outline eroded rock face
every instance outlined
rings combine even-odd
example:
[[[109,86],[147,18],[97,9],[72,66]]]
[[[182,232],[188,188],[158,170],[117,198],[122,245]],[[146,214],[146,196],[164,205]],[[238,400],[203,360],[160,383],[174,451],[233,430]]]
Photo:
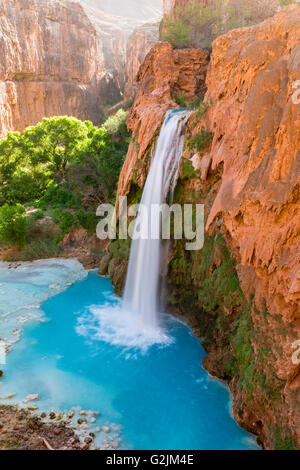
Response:
[[[185,174],[179,182],[185,202],[203,202],[206,208],[206,252],[190,257],[177,247],[171,255],[175,261],[169,271],[176,286],[169,286],[178,311],[189,316],[193,310],[193,325],[201,325],[198,334],[202,336],[208,353],[205,365],[211,373],[228,381],[234,398],[234,414],[239,423],[247,429],[258,434],[266,448],[295,448],[300,446],[299,424],[300,414],[300,371],[293,346],[300,337],[300,125],[299,82],[300,78],[300,5],[291,5],[276,16],[256,26],[231,31],[214,42],[206,83],[206,111],[193,114],[187,126],[187,143],[184,155],[198,172],[189,178]],[[148,55],[138,74],[139,91],[128,122],[134,138],[129,150],[119,183],[119,194],[131,196],[136,185],[143,186],[151,158],[151,151],[166,111],[175,106],[174,97],[178,91],[192,98],[204,84],[207,56],[200,50],[175,51],[166,43],[158,43]],[[189,139],[204,129],[213,134],[213,141],[199,153],[189,147]],[[211,257],[211,264],[207,264],[206,257]],[[198,298],[206,300],[205,307]],[[190,275],[190,285],[185,284]]]
[[[145,14],[157,14],[160,10],[147,8],[140,14],[141,18],[126,18],[89,6],[91,2],[64,0],[2,0],[0,7],[0,137],[13,130],[23,131],[26,126],[35,124],[43,118],[55,115],[73,115],[83,120],[88,119],[97,124],[101,121],[101,114],[103,107],[111,106],[122,99],[122,94],[128,81],[135,86],[134,75],[153,42],[151,34],[155,35],[154,26],[149,28],[143,26],[145,20],[142,19]],[[142,33],[136,33],[139,40],[132,51],[137,57],[129,56],[130,65],[126,69],[127,57],[127,43],[130,36],[136,28],[141,28]],[[133,97],[133,87],[130,92]]]
[[[300,173],[300,105],[293,103],[293,84],[300,79],[300,47],[299,42],[300,20],[300,6],[291,6],[275,17],[251,28],[233,31],[215,41],[207,81],[208,90],[206,101],[212,100],[213,105],[208,112],[209,129],[215,134],[210,154],[212,170],[223,162],[224,166],[221,186],[208,218],[207,229],[217,216],[223,216],[225,225],[239,251],[244,289],[248,294],[254,293],[258,302],[262,299],[266,300],[269,311],[280,314],[288,321],[300,320],[300,202],[299,195]],[[247,273],[242,271],[247,265],[255,273],[256,282],[251,281],[247,287]]]
[[[126,160],[121,173],[118,189],[118,195],[127,195],[133,177],[137,183],[141,188],[145,179],[145,173],[138,171],[139,161],[150,148],[162,124],[166,111],[170,108],[179,107],[174,100],[178,92],[183,92],[188,99],[193,99],[203,91],[208,63],[208,53],[200,49],[184,50],[174,50],[170,44],[161,42],[156,44],[147,56],[137,75],[137,82],[139,86],[138,94],[128,120],[128,126],[133,134],[133,140],[130,145]]]
[[[274,350],[276,375],[287,383],[284,392],[290,415],[290,427],[297,430],[296,437],[300,446],[299,425],[300,371],[298,365],[292,360],[293,344],[300,336],[300,105],[296,104],[294,84],[300,77],[300,48],[299,44],[300,18],[300,6],[292,5],[276,16],[254,27],[233,31],[215,41],[207,80],[208,92],[206,96],[207,103],[212,100],[213,104],[204,120],[214,136],[209,156],[212,173],[219,165],[223,165],[222,182],[207,221],[207,230],[212,230],[215,224],[221,221],[231,240],[232,248],[237,254],[238,263],[237,270],[243,291],[249,300],[253,296],[256,307],[261,311],[265,308],[270,313],[269,328],[277,346]],[[278,332],[277,316],[282,320],[282,329],[290,327],[290,332],[282,336]],[[253,315],[254,323],[258,319]]]
[[[90,21],[79,4],[72,2],[62,2],[58,0],[2,0],[0,7],[1,50],[0,73],[0,135],[4,135],[10,130],[22,130],[27,126],[35,123],[45,116],[73,114],[82,119],[90,118],[97,123],[100,116],[100,101],[97,97],[97,91],[105,72],[102,46]]]

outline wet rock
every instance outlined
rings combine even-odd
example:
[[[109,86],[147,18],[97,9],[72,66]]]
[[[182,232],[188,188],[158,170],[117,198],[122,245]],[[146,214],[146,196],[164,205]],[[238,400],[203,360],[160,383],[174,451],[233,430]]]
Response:
[[[23,401],[23,403],[27,403],[31,401],[36,401],[40,399],[40,396],[37,394],[29,394],[31,395],[27,395]]]
[[[15,397],[17,395],[14,393],[12,393],[8,395],[7,398],[7,399],[11,399]]]
[[[79,418],[77,421],[78,424],[81,425],[85,423],[86,423],[87,419],[86,421],[86,418]]]
[[[88,450],[89,448],[89,444],[85,443],[82,443],[80,447],[82,451],[83,450]]]
[[[102,429],[102,431],[106,433],[110,433],[111,432],[111,428],[108,426],[103,426]]]
[[[70,420],[71,419],[73,418],[75,414],[74,410],[70,410],[69,412],[68,410],[67,416]]]

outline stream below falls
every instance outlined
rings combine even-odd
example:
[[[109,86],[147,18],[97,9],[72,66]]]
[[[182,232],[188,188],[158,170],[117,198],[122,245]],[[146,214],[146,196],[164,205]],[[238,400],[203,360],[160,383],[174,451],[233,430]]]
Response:
[[[93,431],[96,436],[96,444],[102,448],[109,448],[114,441],[123,449],[191,450],[204,449],[258,449],[254,438],[236,424],[231,415],[230,396],[227,387],[211,377],[201,366],[205,353],[199,340],[194,337],[189,327],[171,316],[163,315],[163,328],[158,335],[140,335],[134,342],[134,332],[130,335],[122,321],[121,301],[114,296],[112,284],[108,278],[100,278],[95,271],[86,272],[76,260],[49,260],[22,264],[15,269],[8,269],[7,263],[0,263],[0,337],[10,344],[11,351],[6,358],[6,364],[0,365],[5,374],[0,381],[0,403],[19,403],[23,406],[36,405],[39,412],[53,410],[66,412],[74,408],[75,414],[73,421],[77,422],[80,410],[91,410],[100,413],[87,415],[87,423],[78,427],[83,436]],[[21,403],[28,394],[40,394],[40,400],[25,404]],[[103,431],[103,425],[109,427],[110,433]],[[17,394],[8,399],[10,394]]]

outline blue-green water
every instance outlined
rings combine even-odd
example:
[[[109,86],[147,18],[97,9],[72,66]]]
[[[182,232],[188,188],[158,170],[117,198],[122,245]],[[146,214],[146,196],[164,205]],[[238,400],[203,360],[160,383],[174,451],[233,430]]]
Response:
[[[165,329],[170,341],[163,346],[153,345],[147,349],[127,348],[120,344],[112,344],[103,340],[103,334],[99,334],[98,318],[95,313],[99,307],[103,309],[118,308],[119,300],[114,297],[110,279],[99,278],[95,272],[90,272],[87,278],[77,282],[66,290],[44,302],[41,307],[47,318],[47,322],[32,322],[24,327],[23,335],[7,358],[7,364],[1,367],[6,375],[1,381],[0,395],[16,392],[15,400],[22,400],[27,394],[38,393],[41,398],[37,404],[41,410],[59,409],[65,412],[74,406],[101,412],[93,426],[113,423],[111,437],[99,434],[98,441],[107,438],[120,442],[122,449],[257,449],[256,444],[250,435],[238,427],[230,414],[230,398],[227,388],[212,378],[202,369],[201,364],[205,354],[199,340],[194,337],[187,326],[169,316],[165,316]]]

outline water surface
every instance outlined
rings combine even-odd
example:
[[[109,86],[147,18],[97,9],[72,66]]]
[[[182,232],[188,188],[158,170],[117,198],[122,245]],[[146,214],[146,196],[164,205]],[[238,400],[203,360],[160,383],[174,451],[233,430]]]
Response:
[[[239,427],[232,418],[230,412],[230,397],[227,388],[212,378],[202,369],[201,364],[205,354],[200,342],[186,325],[169,316],[165,317],[165,333],[169,340],[164,345],[154,344],[149,348],[126,347],[120,343],[111,344],[111,332],[107,331],[99,335],[99,310],[120,309],[118,300],[113,294],[113,289],[109,279],[99,278],[95,272],[90,272],[87,278],[78,281],[70,287],[45,301],[41,304],[41,312],[48,321],[40,322],[33,319],[22,326],[23,332],[7,358],[7,364],[2,366],[6,376],[0,381],[0,393],[2,397],[15,392],[14,401],[21,401],[27,394],[38,393],[42,397],[37,404],[40,410],[58,409],[66,411],[73,407],[99,411],[99,415],[89,430],[108,424],[113,427],[109,436],[102,432],[98,433],[97,441],[100,445],[103,439],[120,443],[122,449],[253,449],[257,448],[251,436]],[[35,288],[40,288],[27,283],[32,296]],[[15,294],[16,284],[11,281],[11,292]],[[6,284],[6,296],[10,289]],[[109,328],[106,322],[103,328]]]

